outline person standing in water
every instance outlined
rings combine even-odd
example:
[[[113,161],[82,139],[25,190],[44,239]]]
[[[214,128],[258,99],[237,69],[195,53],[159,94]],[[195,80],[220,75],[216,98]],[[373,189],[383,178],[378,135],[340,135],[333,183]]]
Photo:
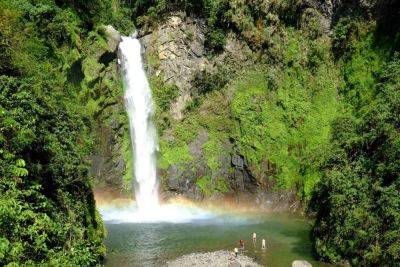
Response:
[[[253,244],[255,248],[256,245],[256,233],[253,233]]]
[[[242,255],[244,251],[244,240],[240,239],[239,243],[240,247],[240,251]]]
[[[234,249],[235,257],[236,259],[238,255],[238,248],[235,247]]]
[[[266,247],[266,243],[265,239],[262,239],[262,249],[265,249]]]

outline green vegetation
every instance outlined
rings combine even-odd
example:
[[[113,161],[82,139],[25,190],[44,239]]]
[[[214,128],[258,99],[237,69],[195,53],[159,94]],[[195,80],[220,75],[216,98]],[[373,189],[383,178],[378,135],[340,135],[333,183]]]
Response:
[[[161,147],[161,159],[176,147],[195,142],[202,132],[206,132],[206,140],[197,163],[189,164],[190,168],[201,169],[196,184],[207,197],[217,191],[215,177],[220,177],[229,186],[228,176],[219,176],[231,154],[243,155],[250,172],[260,184],[294,191],[317,214],[313,234],[316,254],[323,260],[346,263],[356,266],[398,265],[400,261],[400,230],[399,137],[399,55],[398,8],[393,1],[367,1],[362,5],[349,1],[336,11],[332,36],[328,37],[325,14],[300,0],[252,1],[229,0],[205,1],[176,0],[167,6],[163,0],[151,2],[137,1],[135,14],[140,16],[138,22],[144,27],[157,23],[168,12],[177,10],[203,17],[207,22],[206,44],[210,50],[210,58],[223,51],[229,31],[251,48],[251,68],[239,69],[237,63],[223,62],[214,72],[200,72],[195,82],[197,91],[192,93],[192,101],[188,103],[183,122],[169,121],[167,137],[171,145]],[[174,162],[181,163],[180,154],[176,152]]]
[[[274,173],[269,177],[277,181],[277,186],[289,189],[295,189],[303,197],[308,197],[313,189],[313,185],[318,181],[321,175],[318,168],[329,146],[330,123],[336,115],[339,105],[336,98],[336,85],[338,81],[337,73],[330,71],[334,67],[332,63],[330,70],[328,65],[321,65],[318,73],[314,75],[305,68],[300,72],[286,67],[285,72],[277,70],[258,71],[250,73],[235,85],[235,94],[232,104],[232,114],[237,122],[235,138],[240,152],[247,160],[256,173],[265,172],[264,165],[265,161],[269,161],[274,167]],[[275,89],[269,87],[269,83],[274,85]]]
[[[183,145],[178,147],[176,146],[172,146],[169,144],[162,142],[161,145],[161,151],[164,151],[163,155],[158,164],[160,168],[165,169],[166,169],[170,166],[176,164],[187,163],[191,161],[192,159],[187,145]]]
[[[153,75],[155,76],[150,77],[149,82],[152,90],[152,94],[155,106],[155,120],[157,127],[158,131],[163,131],[170,126],[170,119],[167,115],[168,111],[169,111],[170,105],[176,98],[179,94],[179,89],[174,85],[164,83],[163,77]],[[158,56],[151,53],[149,53],[149,59]],[[149,64],[151,64],[154,66],[155,63],[149,60]]]
[[[374,31],[375,26],[354,25],[361,32],[346,44],[351,47],[342,60],[343,72],[346,82],[342,92],[345,102],[349,104],[351,112],[337,117],[332,125],[332,152],[323,165],[324,175],[314,192],[311,206],[317,213],[317,220],[314,227],[313,234],[317,253],[325,259],[333,262],[348,261],[353,265],[369,266],[386,264],[390,266],[398,265],[400,261],[400,205],[399,198],[400,182],[399,177],[400,169],[400,131],[399,127],[400,87],[400,61],[398,53],[390,49],[399,45]]]
[[[1,178],[0,183],[0,229],[1,265],[12,263],[20,263],[31,264],[43,262],[50,262],[55,265],[92,265],[104,255],[105,249],[102,243],[104,232],[101,220],[96,211],[90,182],[88,178],[88,164],[85,158],[91,145],[88,133],[88,127],[84,122],[82,115],[74,111],[75,107],[62,102],[62,94],[55,91],[53,96],[60,98],[52,98],[30,89],[35,86],[32,79],[0,76],[1,93],[0,98],[2,105],[0,109],[1,129],[0,139],[2,146],[0,153]]]
[[[315,20],[321,16],[314,10],[308,11],[307,19],[300,19],[300,28],[293,27],[293,21],[287,21],[286,14],[288,7],[285,1],[280,2],[282,6],[270,6],[259,10],[260,14],[249,11],[258,5],[240,5],[234,1],[228,5],[226,1],[213,1],[213,8],[207,13],[202,13],[208,18],[210,29],[226,31],[228,23],[253,49],[252,58],[256,65],[249,69],[235,70],[235,61],[230,65],[216,65],[216,71],[199,73],[195,82],[197,90],[193,95],[193,101],[188,104],[187,113],[183,121],[178,122],[167,119],[172,130],[172,137],[168,135],[170,146],[161,146],[161,162],[172,154],[177,156],[174,162],[178,163],[180,154],[174,151],[176,147],[193,142],[201,130],[208,133],[208,138],[202,148],[202,153],[210,175],[217,175],[230,156],[232,146],[244,157],[253,176],[262,184],[271,184],[275,187],[293,190],[303,199],[309,199],[314,186],[323,174],[320,168],[330,148],[331,123],[344,108],[338,99],[338,88],[342,82],[338,68],[335,64],[331,51],[330,40],[322,34]],[[260,57],[259,50],[268,39],[268,46],[262,49],[264,55]],[[253,38],[264,31],[263,39]],[[225,175],[219,174],[226,180],[230,178]],[[163,164],[165,169],[173,164]],[[264,14],[265,21],[259,21]],[[272,19],[274,23],[266,26]]]
[[[106,253],[103,241],[105,233],[101,219],[96,209],[92,189],[89,156],[92,152],[97,138],[95,131],[97,120],[107,107],[114,103],[121,88],[116,68],[110,64],[109,51],[99,26],[104,23],[113,23],[125,31],[131,31],[132,25],[127,16],[127,10],[121,7],[119,1],[60,1],[46,0],[36,1],[22,0],[12,1],[0,0],[0,266],[32,266],[36,265],[65,266],[93,266],[99,263]]]
[[[210,196],[215,193],[224,193],[228,192],[228,187],[225,180],[220,178],[214,179],[213,179],[209,176],[205,176],[199,179],[198,179],[196,183],[205,196]]]
[[[216,138],[211,137],[203,146],[203,148],[204,154],[207,160],[207,164],[209,168],[213,171],[217,171],[221,168],[221,164],[220,159],[219,157],[222,150],[223,150],[223,145],[222,147],[221,141]]]

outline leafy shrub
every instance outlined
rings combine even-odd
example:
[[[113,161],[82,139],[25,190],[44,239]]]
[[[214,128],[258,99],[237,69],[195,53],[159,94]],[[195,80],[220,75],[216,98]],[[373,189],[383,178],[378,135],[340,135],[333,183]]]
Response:
[[[210,31],[209,31],[206,36],[206,45],[210,48],[216,51],[221,51],[224,47],[226,43],[226,35],[222,29],[214,29]]]
[[[165,112],[169,109],[171,103],[173,103],[176,98],[179,94],[179,90],[177,86],[176,85],[168,84],[164,82],[162,77],[160,76],[151,76],[150,81],[153,97],[155,101],[156,106],[160,113]]]

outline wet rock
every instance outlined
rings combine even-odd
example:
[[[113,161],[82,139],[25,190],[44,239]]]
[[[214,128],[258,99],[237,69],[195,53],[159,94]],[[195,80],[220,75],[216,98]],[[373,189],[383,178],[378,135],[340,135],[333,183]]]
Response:
[[[202,57],[204,54],[204,49],[201,45],[201,43],[197,42],[191,42],[189,46],[191,50],[196,57]]]
[[[235,155],[232,156],[232,164],[236,169],[243,170],[244,168],[244,161],[243,157],[235,154]]]
[[[256,191],[259,185],[257,181],[250,171],[249,170],[246,163],[244,159],[241,155],[233,154],[231,157],[231,163],[234,170],[233,174],[232,175],[231,180],[233,183],[232,187],[238,192],[242,192],[246,191],[251,193]]]
[[[181,257],[173,261],[167,262],[167,267],[178,267],[185,266],[202,267],[206,266],[217,267],[227,267],[225,266],[234,267],[240,267],[244,266],[253,267],[257,267],[262,266],[255,262],[249,257],[242,255],[240,255],[236,258],[232,252],[226,251],[214,251],[216,252],[196,253],[189,254]]]
[[[222,193],[217,192],[217,193],[212,194],[207,200],[212,203],[221,203],[224,199],[224,194]]]
[[[208,139],[208,135],[207,131],[201,129],[196,139],[189,144],[189,151],[192,156],[196,158],[198,158],[202,156],[202,148]]]
[[[174,165],[169,168],[169,174],[168,185],[171,191],[182,191],[186,188],[181,188],[180,181],[178,180],[181,180],[182,173],[179,169],[179,167],[178,165]]]
[[[292,262],[292,267],[312,267],[312,266],[308,261],[302,260],[296,260]]]
[[[169,167],[166,171],[165,177],[166,176],[167,177],[166,182],[166,184],[169,190],[175,192],[179,194],[190,194],[187,192],[193,191],[193,188],[195,184],[195,179],[196,175],[193,172],[187,165],[183,164],[177,164]]]
[[[111,52],[115,52],[117,49],[119,44],[122,40],[120,33],[112,26],[110,25],[108,25],[103,27],[104,34],[106,38],[107,44]]]
[[[297,198],[295,192],[286,191],[282,190],[274,191],[273,192],[265,190],[259,190],[256,194],[255,202],[259,208],[268,211],[285,211],[296,212],[301,206],[301,204]]]

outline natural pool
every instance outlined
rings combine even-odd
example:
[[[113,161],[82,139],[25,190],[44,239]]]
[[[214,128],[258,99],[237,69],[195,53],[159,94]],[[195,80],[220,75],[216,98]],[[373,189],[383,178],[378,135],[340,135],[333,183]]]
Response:
[[[108,231],[108,236],[106,240],[106,245],[108,249],[108,254],[105,262],[106,266],[162,266],[168,261],[189,253],[211,251],[224,249],[231,250],[238,245],[239,238],[246,241],[245,254],[254,258],[257,262],[270,267],[291,266],[292,261],[301,259],[309,261],[314,266],[324,266],[323,264],[314,260],[311,254],[311,243],[309,239],[309,233],[311,226],[308,220],[298,216],[269,213],[265,215],[244,214],[236,215],[225,213],[216,215],[206,215],[193,219],[188,222],[173,223],[169,222],[153,223],[123,223],[112,221],[106,221],[106,227]],[[252,232],[257,232],[257,245],[254,249],[251,239]],[[266,238],[267,250],[261,250],[261,238]]]

